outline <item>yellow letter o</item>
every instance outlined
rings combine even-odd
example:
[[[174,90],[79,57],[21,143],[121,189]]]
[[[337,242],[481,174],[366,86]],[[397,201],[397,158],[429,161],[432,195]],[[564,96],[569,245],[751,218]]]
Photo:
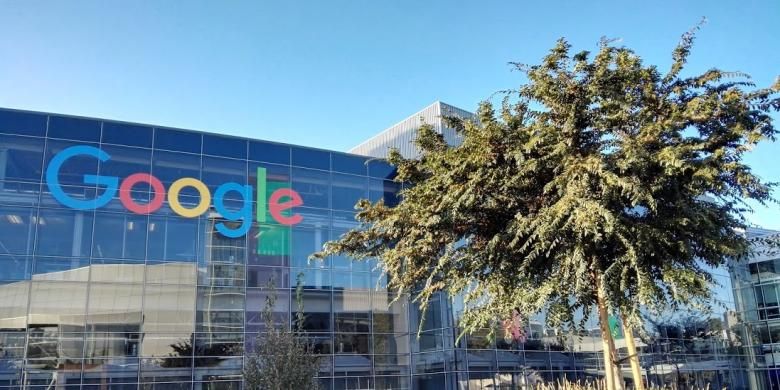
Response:
[[[197,217],[206,212],[208,209],[211,202],[211,195],[209,190],[203,182],[193,178],[181,178],[172,183],[168,191],[168,201],[171,209],[182,217],[191,218]],[[179,194],[182,189],[188,186],[195,188],[200,193],[200,202],[193,208],[186,208],[182,206],[179,200]]]

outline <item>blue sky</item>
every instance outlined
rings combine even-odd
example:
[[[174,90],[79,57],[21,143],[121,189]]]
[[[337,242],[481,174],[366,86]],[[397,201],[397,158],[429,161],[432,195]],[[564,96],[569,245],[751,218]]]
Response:
[[[768,86],[780,72],[780,28],[775,21],[780,13],[780,1],[734,1],[586,2],[460,1],[319,1],[139,2],[73,1],[46,2],[29,0],[0,2],[0,106],[99,117],[210,131],[339,150],[345,150],[437,99],[470,110],[495,91],[519,86],[523,79],[506,62],[536,63],[559,37],[566,37],[576,49],[594,50],[600,36],[616,38],[642,55],[646,61],[668,69],[671,51],[682,33],[706,16],[709,23],[700,31],[687,74],[715,67],[749,73],[760,86]],[[757,172],[768,181],[780,181],[780,143],[761,146],[748,158]],[[780,228],[780,206],[757,209],[750,219],[766,227]]]

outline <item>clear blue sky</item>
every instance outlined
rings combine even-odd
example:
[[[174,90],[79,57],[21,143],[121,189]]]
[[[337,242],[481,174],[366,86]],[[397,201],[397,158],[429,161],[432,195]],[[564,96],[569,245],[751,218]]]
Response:
[[[536,63],[558,37],[567,37],[576,49],[594,49],[600,36],[618,38],[650,62],[668,68],[670,53],[682,33],[706,16],[709,22],[699,34],[688,73],[716,67],[750,73],[760,86],[768,86],[780,72],[780,1],[724,1],[612,2],[494,1],[282,1],[269,2],[131,1],[0,1],[0,106],[116,119],[233,134],[343,151],[437,99],[470,110],[496,90],[519,86],[520,74],[510,71],[507,61]],[[758,173],[768,180],[780,181],[780,143],[760,147],[749,159]],[[750,218],[767,227],[780,228],[779,206],[759,210]]]

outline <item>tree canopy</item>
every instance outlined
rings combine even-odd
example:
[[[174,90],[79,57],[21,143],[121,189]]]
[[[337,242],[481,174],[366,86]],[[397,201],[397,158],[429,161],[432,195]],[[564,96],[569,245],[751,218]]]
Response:
[[[561,38],[538,65],[513,64],[526,76],[526,83],[508,92],[498,107],[488,101],[481,104],[475,121],[450,120],[462,136],[462,144],[451,146],[430,126],[421,127],[416,143],[422,153],[418,159],[406,159],[394,151],[388,158],[398,168],[396,181],[406,184],[396,207],[364,200],[357,204],[360,227],[327,244],[318,257],[338,253],[361,259],[376,258],[389,277],[389,287],[401,294],[409,293],[424,306],[438,292],[464,296],[467,308],[458,326],[466,332],[490,325],[497,317],[508,316],[516,306],[524,313],[546,312],[551,326],[581,326],[574,314],[581,310],[586,316],[601,294],[607,306],[636,321],[639,308],[659,308],[708,301],[712,279],[705,266],[718,266],[747,250],[749,243],[743,233],[750,200],[763,204],[772,201],[772,183],[767,183],[753,173],[742,157],[761,141],[774,140],[777,133],[770,114],[780,108],[780,81],[768,88],[756,88],[746,74],[712,69],[695,76],[682,76],[694,40],[693,32],[685,34],[673,53],[673,64],[667,73],[647,64],[632,50],[602,39],[596,52],[572,52],[571,45]]]

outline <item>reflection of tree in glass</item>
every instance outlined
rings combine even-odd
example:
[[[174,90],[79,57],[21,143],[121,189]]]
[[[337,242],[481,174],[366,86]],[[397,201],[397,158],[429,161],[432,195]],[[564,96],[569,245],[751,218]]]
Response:
[[[716,317],[710,317],[703,313],[698,312],[672,318],[664,318],[658,319],[648,318],[649,330],[654,337],[646,336],[642,337],[648,345],[661,344],[677,345],[689,353],[708,353],[713,343],[723,344],[722,347],[726,347],[735,340],[724,339],[724,324],[722,320]],[[728,334],[732,335],[729,329]]]
[[[305,331],[306,318],[304,311],[302,296],[303,289],[302,274],[299,274],[296,292],[297,309],[292,329],[285,325],[280,327],[275,325],[273,317],[273,309],[276,301],[275,282],[272,278],[269,284],[270,293],[266,299],[266,303],[262,315],[266,331],[258,334],[255,347],[246,357],[243,371],[245,387],[250,390],[280,390],[285,389],[308,390],[316,390],[320,387],[317,378],[320,366],[320,360],[316,353],[314,344]]]
[[[195,365],[199,367],[211,367],[219,364],[223,357],[227,356],[231,356],[238,352],[235,346],[223,343],[206,343],[194,340],[194,335],[190,335],[190,339],[180,341],[170,345],[174,352],[169,353],[168,357],[162,358],[160,363],[161,367],[170,368],[190,367],[192,363],[188,358],[195,356],[194,361]]]
[[[699,364],[713,360],[714,356],[723,356],[736,355],[740,352],[741,338],[741,324],[730,326],[726,320],[716,317],[711,317],[710,313],[693,310],[685,314],[676,313],[669,316],[658,318],[650,316],[646,319],[647,329],[639,334],[640,338],[645,344],[645,357],[642,363],[645,369],[651,370],[656,365],[671,365],[674,370],[674,377],[670,379],[678,386],[687,383],[691,380],[682,369],[687,364],[691,363],[692,356],[701,356],[700,360],[695,360]],[[714,358],[717,361],[723,358]]]

